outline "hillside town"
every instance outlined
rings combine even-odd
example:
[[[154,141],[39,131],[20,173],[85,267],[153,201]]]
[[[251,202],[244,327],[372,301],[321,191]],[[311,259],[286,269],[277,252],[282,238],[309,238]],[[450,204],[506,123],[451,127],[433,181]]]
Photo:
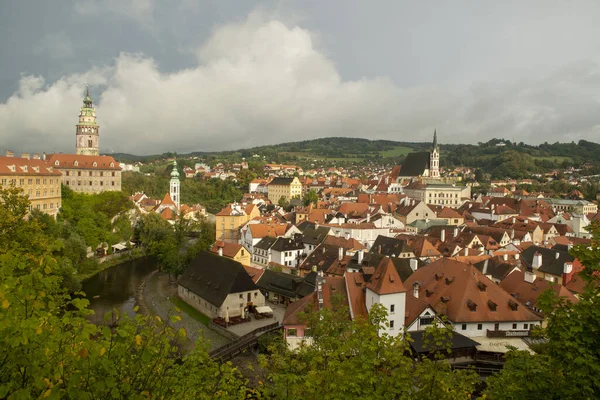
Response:
[[[197,242],[209,223],[215,229],[206,247],[191,259],[168,270],[168,283],[151,283],[153,303],[143,305],[159,314],[154,302],[174,298],[191,308],[186,313],[208,321],[205,331],[227,344],[213,347],[208,356],[222,363],[257,344],[257,336],[276,333],[293,353],[313,344],[312,326],[306,314],[341,310],[348,321],[371,321],[373,310],[385,309],[385,317],[378,329],[378,337],[409,338],[411,357],[433,357],[433,351],[426,345],[428,328],[443,326],[452,331],[443,359],[454,369],[474,367],[482,378],[501,371],[509,351],[516,349],[535,355],[536,330],[548,322],[541,299],[549,290],[562,301],[577,304],[586,289],[583,262],[570,253],[573,246],[592,246],[592,226],[600,221],[597,200],[590,201],[576,188],[582,177],[559,178],[573,188],[562,194],[523,190],[523,186],[545,179],[544,175],[518,180],[491,180],[484,189],[471,168],[444,168],[436,129],[428,151],[407,153],[400,165],[363,164],[352,167],[323,167],[303,169],[300,165],[268,163],[258,155],[251,162],[208,163],[195,156],[175,156],[153,161],[162,167],[162,178],[143,163],[127,164],[99,152],[99,129],[91,96],[87,89],[76,127],[75,154],[15,154],[9,150],[0,160],[1,187],[18,188],[28,198],[30,215],[40,212],[58,220],[63,205],[63,193],[98,194],[123,191],[123,179],[143,176],[149,181],[168,178],[168,187],[159,197],[146,194],[142,188],[126,193],[132,209],[123,215],[132,231],[121,243],[93,242],[99,247],[87,246],[87,257],[122,256],[135,247],[149,245],[139,238],[140,225],[152,215],[176,232],[188,229],[189,238],[180,237],[173,252],[180,253]],[[199,202],[184,203],[186,182],[223,182],[240,186],[245,179],[244,195],[212,213]],[[150,255],[162,261],[166,249],[155,243]],[[556,172],[548,172],[548,181],[558,180]],[[171,261],[183,259],[171,253]]]

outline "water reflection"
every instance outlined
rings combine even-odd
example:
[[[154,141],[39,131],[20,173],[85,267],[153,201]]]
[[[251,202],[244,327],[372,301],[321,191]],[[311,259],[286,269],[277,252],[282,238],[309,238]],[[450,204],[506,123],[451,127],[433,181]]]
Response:
[[[133,317],[134,314],[133,309],[135,305],[135,290],[142,282],[144,277],[156,268],[156,264],[154,260],[147,257],[138,259],[131,260],[107,269],[82,282],[82,290],[86,293],[87,297],[90,302],[90,308],[94,310],[95,314],[90,317],[91,322],[98,324],[103,323],[103,316],[114,308]]]

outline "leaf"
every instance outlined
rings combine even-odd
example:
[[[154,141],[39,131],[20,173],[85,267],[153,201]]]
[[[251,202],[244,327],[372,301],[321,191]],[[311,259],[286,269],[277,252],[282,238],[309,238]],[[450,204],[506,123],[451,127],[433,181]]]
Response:
[[[50,389],[49,389],[45,391],[42,397],[44,398],[48,398],[51,394],[52,390]]]
[[[142,338],[139,334],[135,336],[135,343],[138,347],[139,346],[142,344]]]
[[[180,328],[178,331],[179,336],[184,337],[188,336],[187,335],[186,329],[184,328]]]
[[[99,352],[100,357],[101,357],[105,354],[107,350],[103,347],[102,347]]]
[[[86,348],[82,348],[79,353],[80,357],[82,358],[86,358],[88,354],[88,350]]]
[[[139,309],[139,306],[136,305],[133,309],[133,311],[137,313]]]
[[[3,299],[2,303],[2,307],[3,309],[7,309],[10,305],[10,303],[7,299]]]

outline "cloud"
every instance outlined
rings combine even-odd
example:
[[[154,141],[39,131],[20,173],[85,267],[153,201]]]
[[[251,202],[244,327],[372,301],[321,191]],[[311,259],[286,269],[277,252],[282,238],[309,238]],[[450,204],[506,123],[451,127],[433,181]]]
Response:
[[[73,151],[75,126],[85,84],[93,85],[92,94],[96,104],[101,136],[100,143],[102,151],[128,152],[138,154],[233,149],[327,136],[347,136],[409,141],[429,141],[435,124],[442,142],[477,142],[497,136],[533,143],[584,138],[596,140],[600,117],[597,94],[600,90],[600,70],[595,63],[579,63],[568,66],[547,77],[501,84],[479,83],[462,93],[437,86],[398,87],[388,78],[380,77],[344,80],[331,60],[316,46],[311,32],[298,26],[288,26],[276,19],[253,13],[246,20],[218,27],[203,45],[196,49],[197,63],[189,68],[167,73],[161,71],[155,60],[142,54],[121,53],[112,64],[83,74],[69,75],[47,85],[41,77],[22,76],[19,90],[0,106],[0,126],[5,127],[2,140],[6,147],[35,151]]]

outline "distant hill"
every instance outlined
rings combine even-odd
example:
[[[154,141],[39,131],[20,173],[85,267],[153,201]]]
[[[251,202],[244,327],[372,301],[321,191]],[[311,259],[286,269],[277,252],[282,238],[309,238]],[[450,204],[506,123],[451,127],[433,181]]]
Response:
[[[401,163],[407,154],[414,151],[428,151],[431,146],[431,142],[401,142],[385,140],[373,140],[358,138],[331,137],[256,147],[233,151],[211,152],[195,152],[176,155],[180,157],[195,156],[215,161],[238,161],[242,159],[251,160],[257,158],[262,161],[283,163],[288,162],[310,163],[316,161],[322,163],[355,164],[372,161],[387,163]],[[478,167],[490,172],[498,168],[502,168],[498,173],[508,173],[515,168],[525,174],[550,168],[565,167],[569,165],[577,166],[585,163],[600,164],[600,144],[581,140],[577,143],[545,143],[538,146],[516,143],[501,139],[493,139],[487,142],[475,144],[441,144],[441,164],[446,167],[457,166]],[[159,155],[140,156],[122,153],[111,154],[120,162],[145,162],[172,157],[176,154],[170,152]],[[510,168],[503,168],[508,163]]]

